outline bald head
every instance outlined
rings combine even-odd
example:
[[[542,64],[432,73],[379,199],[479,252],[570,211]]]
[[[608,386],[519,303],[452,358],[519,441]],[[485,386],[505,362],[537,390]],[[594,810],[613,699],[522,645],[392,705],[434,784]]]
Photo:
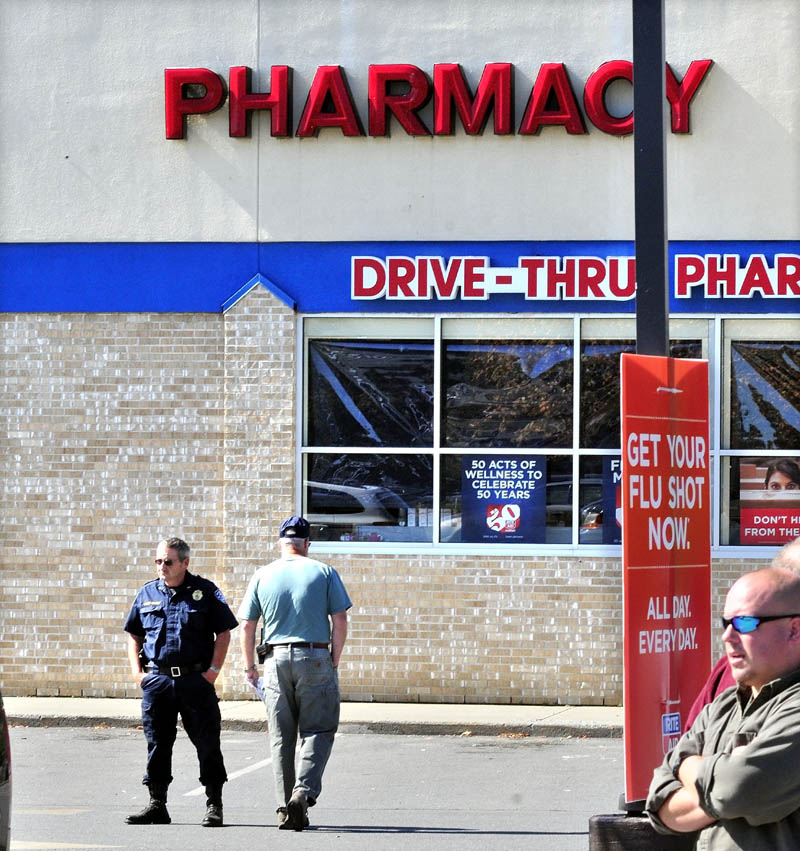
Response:
[[[732,624],[725,628],[723,639],[733,675],[739,685],[751,687],[756,693],[767,683],[800,668],[800,575],[784,567],[769,567],[746,574],[734,583],[727,595],[724,613],[726,619],[745,616],[770,619],[761,621],[755,630],[740,633]]]
[[[773,565],[744,575],[733,585],[729,594],[737,590],[740,596],[745,598],[753,609],[752,614],[776,614],[784,612],[800,612],[800,575],[782,564],[777,566]]]

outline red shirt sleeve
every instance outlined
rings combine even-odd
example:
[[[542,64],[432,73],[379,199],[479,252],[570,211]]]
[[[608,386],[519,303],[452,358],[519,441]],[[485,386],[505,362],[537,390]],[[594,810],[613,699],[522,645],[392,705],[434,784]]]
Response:
[[[709,703],[720,693],[735,683],[727,658],[724,654],[714,666],[706,682],[690,708],[689,712],[684,725],[684,733],[688,730],[704,706]]]

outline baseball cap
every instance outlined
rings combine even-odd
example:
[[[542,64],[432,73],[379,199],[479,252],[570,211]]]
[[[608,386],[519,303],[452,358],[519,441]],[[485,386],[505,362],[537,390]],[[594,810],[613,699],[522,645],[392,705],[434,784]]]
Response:
[[[283,522],[280,528],[279,537],[310,538],[310,525],[307,520],[299,516],[292,516]]]

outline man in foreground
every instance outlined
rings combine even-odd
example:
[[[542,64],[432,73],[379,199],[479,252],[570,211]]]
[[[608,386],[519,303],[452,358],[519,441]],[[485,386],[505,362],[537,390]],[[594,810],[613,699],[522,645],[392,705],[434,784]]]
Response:
[[[736,849],[781,851],[800,848],[800,576],[785,567],[770,567],[741,576],[728,592],[723,615],[723,642],[737,688],[728,689],[708,704],[654,774],[645,808],[655,828],[662,833],[700,832],[698,846],[713,851]]]
[[[207,792],[207,810],[201,825],[215,828],[223,824],[222,789],[227,777],[220,746],[221,717],[214,683],[224,662],[230,641],[230,632],[238,624],[218,587],[212,582],[188,572],[190,546],[179,538],[173,537],[158,543],[155,561],[159,578],[146,584],[138,593],[124,626],[128,636],[128,656],[132,674],[142,690],[142,722],[148,748],[146,773],[143,782],[149,788],[150,802],[142,811],[127,817],[127,824],[169,824],[171,820],[166,806],[168,786],[172,780],[172,753],[177,731],[177,717],[180,712],[185,731],[196,748],[200,767],[200,780]]]
[[[727,655],[723,654],[713,667],[706,682],[690,708],[684,727],[684,732],[688,731],[704,706],[709,703],[726,689],[736,684],[730,666]],[[800,574],[800,536],[794,540],[784,545],[777,553],[771,563],[771,567],[783,567]]]
[[[339,720],[338,664],[347,635],[347,611],[352,605],[338,573],[331,567],[308,557],[310,525],[303,517],[293,516],[281,525],[279,535],[280,558],[255,572],[249,584],[238,613],[243,622],[241,641],[248,679],[254,686],[258,680],[258,669],[254,658],[256,627],[259,619],[263,619],[264,691],[276,789],[279,828],[301,831],[308,825],[307,808],[315,804],[321,792],[323,772],[330,755]],[[299,731],[301,742],[299,765],[295,771],[295,748]]]

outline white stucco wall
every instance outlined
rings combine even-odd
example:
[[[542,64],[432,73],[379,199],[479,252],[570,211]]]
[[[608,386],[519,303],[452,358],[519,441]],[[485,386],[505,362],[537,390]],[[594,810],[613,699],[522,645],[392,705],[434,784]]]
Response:
[[[515,67],[515,130],[542,62],[564,62],[580,102],[586,77],[606,60],[632,58],[630,0],[495,0],[490,5],[476,0],[224,0],[4,0],[0,7],[0,150],[2,161],[0,236],[4,241],[199,241],[419,239],[633,239],[633,139],[608,136],[587,123],[589,134],[570,138],[562,128],[544,128],[539,136],[482,137],[411,138],[395,126],[391,138],[343,138],[339,130],[324,130],[314,139],[271,139],[266,114],[255,118],[251,138],[229,139],[227,106],[208,116],[190,118],[186,140],[165,140],[163,70],[168,67],[208,67],[226,79],[231,65],[251,65],[255,90],[268,89],[269,65],[288,64],[294,69],[294,127],[317,66],[334,63],[344,67],[362,123],[366,126],[368,65],[398,62],[415,64],[431,75],[435,62],[460,62],[474,87],[487,62],[512,62]],[[800,52],[800,7],[795,0],[667,0],[666,58],[680,76],[692,59],[711,58],[715,63],[692,105],[692,135],[668,138],[669,234],[672,239],[796,239],[800,233],[796,188],[800,182]],[[430,127],[430,105],[423,114]]]

